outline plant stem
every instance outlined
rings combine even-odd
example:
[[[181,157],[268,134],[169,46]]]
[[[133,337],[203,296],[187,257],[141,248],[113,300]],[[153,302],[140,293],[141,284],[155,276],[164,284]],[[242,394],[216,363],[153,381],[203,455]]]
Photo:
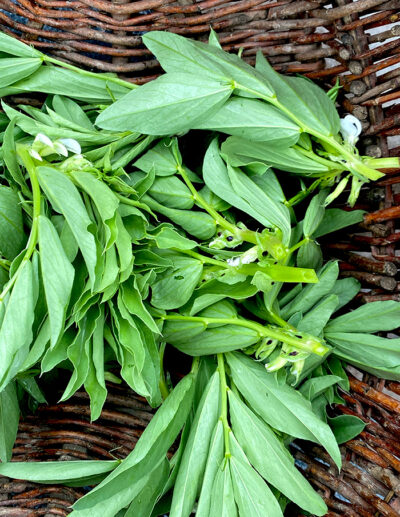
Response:
[[[218,266],[225,269],[228,269],[232,266],[229,266],[226,262],[210,258],[206,256],[191,250],[186,250],[173,248],[171,249],[175,251],[192,257],[198,260],[203,264],[208,264]]]
[[[308,151],[300,146],[294,144],[293,148],[300,152],[300,153],[316,162],[321,163],[319,164],[324,165],[327,167],[332,170],[333,169],[337,171],[337,173],[344,172],[345,168],[343,164],[339,162],[333,162],[317,155],[313,152],[312,151]]]
[[[190,316],[185,316],[177,314],[169,314],[161,316],[161,319],[175,321],[189,321],[202,323],[206,327],[211,324],[234,325],[244,327],[253,330],[258,334],[260,338],[266,337],[278,340],[305,351],[323,356],[330,349],[319,340],[313,336],[296,331],[296,335],[292,329],[282,329],[268,325],[265,326],[257,322],[236,318],[221,318]]]
[[[126,88],[131,89],[137,89],[138,85],[120,79],[116,77],[109,76],[84,70],[64,62],[43,54],[42,56],[44,62],[51,63],[55,64],[63,68],[71,70],[76,72],[81,75],[94,78],[103,80],[107,82],[117,84]]]
[[[400,166],[400,160],[398,157],[376,158],[368,157],[364,157],[363,159],[363,163],[368,166],[372,166],[372,167],[377,169],[386,168],[399,168]]]
[[[225,459],[229,459],[231,455],[230,451],[229,438],[229,434],[231,431],[228,421],[228,402],[227,398],[228,392],[228,387],[226,381],[226,375],[225,371],[224,358],[223,354],[217,354],[218,368],[220,380],[221,396],[221,410],[220,419],[223,425],[224,431],[225,455]]]
[[[1,293],[0,296],[0,302],[2,302],[15,283],[20,273],[25,265],[30,259],[36,247],[38,236],[38,226],[41,207],[41,195],[40,188],[36,173],[36,167],[31,156],[29,154],[28,149],[24,146],[17,146],[17,152],[22,160],[30,178],[33,197],[33,212],[31,232],[30,233],[24,256],[16,271]]]

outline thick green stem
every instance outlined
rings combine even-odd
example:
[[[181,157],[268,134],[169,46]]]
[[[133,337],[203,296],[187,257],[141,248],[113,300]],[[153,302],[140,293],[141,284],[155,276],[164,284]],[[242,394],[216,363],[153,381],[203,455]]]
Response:
[[[101,74],[92,72],[85,70],[79,68],[62,61],[58,60],[47,55],[43,55],[43,61],[48,63],[52,63],[57,65],[63,68],[71,70],[78,73],[83,76],[91,77],[102,80],[109,83],[114,83],[129,89],[137,89],[138,85],[120,79],[116,77],[108,76]]]
[[[203,264],[208,264],[218,266],[222,268],[227,269],[230,267],[226,262],[210,258],[206,256],[191,250],[184,250],[180,249],[172,248],[173,250],[178,252],[192,257],[198,260]]]
[[[161,319],[175,321],[188,321],[201,323],[206,327],[211,324],[234,325],[244,327],[253,330],[258,334],[260,339],[264,337],[278,340],[305,351],[309,353],[313,353],[321,356],[328,352],[330,349],[319,340],[313,336],[286,328],[284,329],[267,325],[265,326],[257,322],[236,318],[221,318],[190,316],[185,316],[177,314],[162,315]]]
[[[400,160],[398,157],[376,158],[368,157],[364,157],[362,162],[366,165],[375,169],[394,168],[399,168],[400,166]]]
[[[0,258],[0,267],[1,267],[8,272],[10,268],[11,264],[8,260]]]
[[[0,295],[0,302],[2,302],[15,283],[20,273],[25,265],[30,259],[36,247],[38,236],[38,226],[41,207],[41,195],[40,188],[36,173],[36,167],[32,158],[29,153],[28,149],[24,146],[17,146],[17,152],[22,160],[30,179],[33,198],[33,211],[31,231],[29,237],[24,256],[21,262],[13,276],[7,284]]]
[[[224,358],[223,354],[217,354],[218,365],[218,369],[220,381],[221,395],[221,410],[220,419],[223,425],[224,431],[225,455],[226,459],[230,458],[231,454],[230,452],[229,435],[231,431],[228,420],[228,402],[227,398],[228,392],[228,387],[226,381],[226,375],[225,371]]]

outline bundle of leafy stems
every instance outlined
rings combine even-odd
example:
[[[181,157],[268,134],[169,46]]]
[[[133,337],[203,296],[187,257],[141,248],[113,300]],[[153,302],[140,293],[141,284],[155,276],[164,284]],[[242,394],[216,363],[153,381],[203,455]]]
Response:
[[[338,279],[338,262],[324,262],[317,239],[363,220],[363,211],[326,208],[350,185],[349,204],[353,207],[363,184],[383,176],[382,169],[400,166],[397,158],[377,159],[360,156],[355,145],[361,128],[355,117],[339,118],[335,106],[338,84],[327,93],[305,78],[279,76],[260,53],[255,68],[222,50],[214,32],[208,44],[161,32],[150,32],[142,38],[167,73],[140,88],[109,74],[94,74],[48,57],[4,34],[0,34],[0,94],[3,99],[0,121],[0,354],[0,474],[38,482],[97,487],[74,504],[72,515],[82,517],[182,516],[281,517],[290,502],[313,515],[325,515],[327,507],[295,465],[288,445],[296,438],[312,441],[324,447],[340,468],[340,444],[360,433],[365,423],[349,415],[331,418],[326,408],[342,400],[340,390],[350,389],[345,367],[349,363],[386,379],[400,379],[400,340],[374,335],[398,328],[400,305],[393,301],[371,303],[354,310],[345,309],[361,288],[353,278]],[[55,382],[70,378],[60,400],[66,400],[83,386],[89,395],[92,420],[98,419],[107,395],[106,380],[119,384],[122,379],[157,410],[132,453],[124,460],[24,463],[10,462],[21,409],[46,401],[40,386],[49,377]],[[175,387],[163,366],[165,353],[180,359],[179,353],[193,358],[190,371]],[[25,105],[10,107],[7,95],[47,93],[41,109]]]

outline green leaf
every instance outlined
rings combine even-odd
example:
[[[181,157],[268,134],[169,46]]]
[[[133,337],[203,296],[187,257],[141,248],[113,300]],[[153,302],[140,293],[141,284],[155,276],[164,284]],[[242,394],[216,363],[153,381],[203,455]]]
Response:
[[[303,223],[303,232],[305,237],[310,237],[315,231],[319,226],[324,216],[325,211],[324,202],[327,196],[328,192],[327,190],[322,190],[316,195],[312,199],[306,211]]]
[[[339,230],[346,227],[362,222],[364,217],[365,211],[361,210],[357,210],[347,211],[339,209],[334,208],[325,210],[324,216],[322,220],[315,231],[313,237],[318,238],[322,236]]]
[[[245,138],[252,141],[257,141],[268,142],[268,145],[275,146],[289,147],[295,144],[299,137],[300,131],[297,125],[276,108],[258,100],[246,98],[232,97],[215,113],[197,125],[195,129],[210,129]]]
[[[248,459],[257,470],[266,480],[299,506],[313,514],[320,515],[325,515],[327,508],[320,496],[313,490],[311,486],[295,467],[292,456],[269,426],[258,418],[231,390],[229,396],[230,412],[234,434]]]
[[[305,78],[297,77],[283,76],[275,71],[265,58],[261,52],[257,53],[256,68],[269,82],[272,86],[279,102],[302,123],[304,128],[309,128],[326,136],[335,135],[340,131],[340,120],[334,103],[326,94],[323,90],[314,83]]]
[[[342,444],[358,436],[364,429],[366,425],[361,419],[355,416],[351,415],[340,415],[333,418],[328,418],[328,421],[339,444]]]
[[[71,294],[74,278],[74,268],[68,260],[56,230],[49,219],[44,216],[39,216],[39,243],[41,268],[45,294],[48,309],[51,332],[51,345],[54,346],[60,336],[63,329],[67,309]]]
[[[182,228],[188,233],[196,237],[201,240],[206,240],[211,238],[216,233],[216,224],[213,218],[208,214],[201,211],[172,209],[162,205],[146,194],[143,196],[142,201],[147,204],[150,209],[163,215]]]
[[[169,176],[175,174],[177,170],[177,166],[175,158],[172,152],[172,150],[169,139],[164,139],[159,142],[136,161],[133,165],[143,171],[148,172],[153,168],[154,168],[156,176]]]
[[[132,480],[139,480],[154,470],[161,462],[183,426],[188,416],[192,401],[194,389],[194,375],[191,373],[182,379],[165,401],[147,426],[130,455],[99,485],[88,494],[73,504],[76,517],[92,517],[96,511],[105,517],[113,517],[122,508],[131,502],[136,483],[132,484]],[[137,490],[138,494],[142,487]]]
[[[297,259],[296,263],[298,267],[303,267],[317,269],[317,270],[321,268],[323,263],[323,257],[321,247],[315,241],[309,240],[301,246],[298,252]]]
[[[32,266],[32,262],[26,262],[19,271],[17,279],[9,297],[4,300],[0,301],[0,355],[2,359],[0,365],[0,391],[5,388],[8,382],[18,371],[25,360],[29,350],[29,346],[32,340],[32,327],[34,319],[35,293]]]
[[[170,327],[166,325],[164,334],[165,340],[172,344],[182,352],[189,355],[194,356],[209,355],[219,353],[225,353],[231,351],[245,348],[258,342],[260,338],[259,334],[254,330],[231,324],[233,325],[224,325],[217,328],[209,328],[200,334],[192,336],[190,340],[183,340],[181,336],[178,342],[175,341],[176,337],[169,332]]]
[[[0,474],[11,478],[20,479],[36,483],[53,484],[64,484],[73,481],[84,480],[89,479],[100,474],[104,474],[113,470],[121,463],[120,460],[85,460],[83,461],[73,461],[20,462],[16,462],[0,464]]]
[[[183,236],[179,233],[170,225],[166,224],[161,224],[152,234],[148,234],[148,238],[154,239],[156,243],[158,248],[163,249],[169,249],[173,248],[181,250],[188,250],[192,249],[197,246],[196,242],[187,238]]]
[[[232,89],[230,85],[202,76],[195,76],[181,72],[164,75],[134,90],[102,112],[96,120],[96,125],[102,128],[121,131],[130,130],[152,135],[166,135],[189,130],[198,122],[216,111],[231,95]]]
[[[221,465],[216,474],[213,486],[211,489],[210,513],[208,514],[216,517],[237,517],[238,513],[234,495],[231,472],[229,462],[224,465]]]
[[[24,58],[5,58],[0,59],[0,89],[9,86],[18,81],[30,75],[38,69],[42,65],[42,61],[39,57]]]
[[[155,180],[148,192],[156,201],[165,206],[178,209],[191,209],[194,204],[193,196],[188,188],[177,176],[168,176],[166,177],[160,177]]]
[[[219,416],[220,384],[219,373],[215,372],[211,378],[205,390],[195,415],[179,469],[174,488],[170,517],[181,517],[190,515],[199,489],[206,465],[209,446],[213,431]]]
[[[339,302],[336,311],[343,307],[353,299],[357,295],[361,288],[361,285],[359,281],[350,277],[346,278],[337,280],[332,289],[331,293],[337,295]]]
[[[304,313],[308,310],[323,297],[330,293],[337,279],[339,270],[337,261],[331,261],[326,264],[318,273],[319,282],[315,284],[310,284],[303,288],[301,292],[297,296],[281,309],[281,316],[285,319],[287,319],[295,313],[300,311]]]
[[[26,239],[23,229],[22,211],[19,202],[19,197],[14,191],[4,185],[0,185],[0,254],[9,260],[13,260],[20,252],[24,246]]]
[[[10,174],[12,178],[21,188],[22,193],[29,198],[31,196],[31,192],[28,188],[25,181],[23,174],[19,165],[16,152],[15,133],[15,124],[16,120],[12,119],[9,123],[4,133],[2,149],[3,153],[3,157],[7,170]]]
[[[284,517],[279,504],[266,483],[248,463],[243,462],[238,458],[233,455],[230,461],[230,466],[234,490],[235,500],[239,510],[239,514],[244,516],[263,517],[267,516],[272,517]]]
[[[196,514],[197,517],[209,517],[210,513],[211,500],[214,494],[216,496],[215,485],[215,479],[224,456],[224,448],[223,425],[220,419],[216,425],[210,441],[209,451],[201,488]]]
[[[87,229],[92,223],[87,212],[77,189],[66,175],[54,168],[41,166],[37,168],[37,172],[40,184],[50,201],[54,210],[64,216],[75,238],[84,258],[92,284],[94,284],[96,276],[95,271],[97,260],[97,253],[95,240],[93,234]]]
[[[32,47],[25,44],[19,41],[19,40],[8,35],[1,31],[0,36],[0,51],[15,56],[32,58],[33,57],[40,57],[41,53],[37,50]]]
[[[79,126],[88,130],[93,131],[94,127],[90,120],[86,114],[83,110],[77,103],[66,97],[55,95],[53,98],[52,103],[54,110],[61,116],[65,119],[70,121]]]
[[[302,385],[299,391],[309,400],[312,401],[320,395],[336,384],[341,382],[343,378],[333,375],[322,375],[306,380]]]
[[[152,285],[152,295],[151,302],[155,307],[163,309],[174,309],[182,306],[189,300],[201,276],[203,270],[203,266],[199,260],[186,256],[172,255],[169,257],[166,253],[165,257],[170,258],[173,262],[173,270],[168,270],[157,277],[157,281]]]
[[[227,53],[217,47],[200,42],[191,40],[170,32],[152,31],[142,37],[144,44],[156,57],[165,71],[177,73],[183,70],[195,75],[197,80],[201,77],[209,77],[226,82],[235,82],[235,88],[252,90],[254,95],[260,94],[271,98],[274,92],[271,87],[261,74],[252,67],[243,61],[236,55]]]
[[[347,332],[352,333],[363,332],[370,333],[382,331],[389,331],[395,329],[399,326],[400,316],[400,303],[390,300],[369,303],[330,321],[325,330],[328,334],[335,333],[342,333]]]
[[[170,468],[169,461],[165,458],[157,468],[152,471],[148,477],[146,484],[140,493],[135,496],[126,513],[124,513],[124,517],[151,517],[153,509],[157,501],[160,496],[167,481]]]
[[[254,410],[262,417],[265,422],[274,428],[295,437],[309,440],[323,445],[335,461],[337,465],[341,466],[341,456],[335,439],[329,427],[315,415],[310,402],[301,395],[298,391],[279,381],[276,375],[268,373],[262,365],[239,353],[228,353],[227,360],[232,372],[232,376],[234,383]]]
[[[271,147],[264,142],[256,142],[237,136],[231,136],[222,144],[221,149],[222,153],[228,158],[231,165],[236,166],[246,165],[253,162],[260,162],[283,171],[297,173],[309,176],[320,176],[324,173],[329,172],[329,169],[324,165],[312,159],[307,157],[295,148],[291,147],[287,148]]]
[[[329,343],[334,346],[333,354],[351,364],[360,365],[363,370],[371,368],[382,370],[381,377],[386,370],[390,373],[394,369],[400,370],[400,338],[396,338],[390,339],[363,333],[351,332],[327,332],[325,336]]]
[[[4,463],[10,461],[12,455],[12,451],[17,434],[19,421],[20,412],[15,383],[11,382],[6,386],[4,390],[0,392],[0,461]],[[0,464],[0,469],[4,465]]]
[[[112,96],[118,99],[130,91],[129,89],[124,87],[97,77],[89,77],[78,72],[49,65],[51,66],[43,66],[30,76],[15,83],[10,87],[0,91],[0,96],[9,95],[13,95],[25,92],[39,92],[51,94],[67,95],[70,97],[90,103],[105,103],[110,104],[113,100]],[[31,56],[33,57],[37,55],[35,50],[25,46],[36,53]],[[0,40],[0,50],[2,43]]]
[[[320,336],[327,323],[337,308],[339,300],[335,294],[327,296],[323,299],[304,315],[297,327],[299,330],[316,336]]]
[[[150,314],[144,304],[138,287],[136,278],[131,278],[129,282],[125,282],[121,287],[122,299],[124,304],[130,313],[131,315],[135,315],[137,317],[153,332],[157,334],[159,333],[158,327]]]

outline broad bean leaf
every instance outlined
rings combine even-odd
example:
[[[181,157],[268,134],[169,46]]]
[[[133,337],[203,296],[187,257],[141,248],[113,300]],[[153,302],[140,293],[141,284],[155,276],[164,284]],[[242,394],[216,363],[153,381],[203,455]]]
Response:
[[[251,359],[239,353],[228,353],[227,360],[232,372],[232,377],[236,386],[254,410],[262,417],[265,422],[274,428],[295,437],[309,440],[321,444],[329,453],[337,465],[341,466],[341,456],[335,439],[329,427],[315,415],[310,402],[301,395],[298,391],[279,381],[276,375],[267,373],[263,365],[256,363]]]
[[[95,271],[97,259],[97,253],[95,239],[93,235],[88,228],[92,223],[77,189],[66,175],[54,168],[41,166],[37,170],[39,181],[41,186],[51,203],[54,210],[64,216],[75,238],[83,256],[93,285],[96,277]]]
[[[325,515],[327,508],[320,496],[313,490],[311,486],[295,467],[293,459],[289,452],[268,425],[260,420],[235,394],[229,391],[229,398],[230,412],[234,434],[247,457],[252,464],[265,479],[299,506],[313,514],[320,515]]]
[[[332,288],[331,293],[338,297],[338,305],[336,311],[343,307],[355,297],[361,289],[361,285],[359,281],[350,277],[337,280]]]
[[[2,32],[0,35],[0,51],[10,55],[28,58],[37,58],[41,56],[40,52],[32,47],[25,44],[21,42],[17,39],[10,36]]]
[[[54,346],[58,340],[63,329],[67,309],[72,289],[75,272],[64,251],[60,239],[56,230],[49,219],[44,216],[39,216],[39,244],[41,269],[45,294],[49,317],[51,332],[51,345]]]
[[[338,262],[333,261],[326,264],[318,273],[319,283],[315,284],[310,284],[303,288],[301,292],[297,296],[281,309],[281,313],[282,317],[287,319],[295,313],[299,311],[304,312],[308,311],[309,309],[323,297],[330,293],[338,277]]]
[[[83,516],[88,517],[98,510],[105,517],[113,517],[120,509],[129,504],[132,496],[129,490],[132,486],[132,479],[139,480],[154,470],[164,458],[168,450],[173,443],[184,424],[188,416],[192,402],[194,387],[194,374],[190,373],[182,380],[164,402],[144,431],[132,452],[107,478],[88,494],[74,504],[75,515],[79,517]]]
[[[177,164],[171,148],[170,142],[167,138],[159,142],[139,158],[134,164],[134,166],[145,172],[149,172],[153,168],[154,168],[156,176],[169,176],[175,174],[177,170]]]
[[[32,263],[29,261],[24,264],[19,272],[10,296],[0,302],[0,355],[2,359],[0,366],[0,391],[5,388],[9,381],[19,370],[25,360],[28,353],[28,348],[32,340],[32,327],[34,319],[34,311],[37,294],[35,290]]]
[[[0,474],[8,477],[25,480],[37,483],[65,484],[70,482],[82,480],[85,483],[92,478],[112,471],[121,463],[120,460],[85,460],[83,461],[67,461],[61,462],[57,461],[51,462],[15,462],[0,464]]]
[[[210,129],[245,138],[252,141],[258,141],[267,142],[272,146],[289,147],[295,144],[299,138],[300,132],[298,126],[294,123],[281,112],[277,108],[255,99],[232,97],[215,113],[196,126],[196,129]]]
[[[329,322],[325,330],[328,333],[352,333],[365,332],[370,333],[382,331],[389,331],[395,329],[399,326],[400,316],[400,303],[391,300],[386,301],[374,302],[361,306],[354,310],[336,318]]]
[[[321,375],[309,379],[304,382],[301,386],[299,391],[309,400],[312,401],[320,395],[326,391],[332,386],[342,381],[341,377],[333,375]]]
[[[314,232],[313,237],[318,238],[322,236],[339,230],[346,227],[362,222],[365,212],[362,210],[357,210],[347,211],[339,209],[333,208],[325,210],[324,216],[318,226]]]
[[[284,239],[288,241],[290,234],[289,213],[287,208],[261,189],[247,176],[241,171],[225,165],[219,154],[218,143],[215,138],[210,145],[205,155],[203,166],[203,173],[204,181],[211,191],[227,202],[251,216],[266,227],[276,226],[281,228],[284,234]]]
[[[334,346],[333,354],[349,363],[359,366],[368,371],[377,371],[381,377],[391,379],[389,378],[398,379],[400,374],[400,338],[389,339],[359,332],[330,332],[325,334],[325,337],[330,344]]]
[[[12,455],[12,451],[17,434],[20,412],[15,382],[10,382],[0,393],[0,460],[3,464],[11,460]],[[0,468],[3,466],[0,462]]]
[[[187,73],[179,72],[164,75],[132,91],[102,112],[96,120],[96,125],[105,129],[121,131],[130,130],[152,135],[169,135],[191,129],[195,124],[213,113],[228,99],[232,91],[232,87],[228,84],[202,76],[194,76]]]
[[[332,295],[328,295],[324,298],[305,314],[296,328],[301,331],[317,336],[321,335],[326,325],[337,308],[339,301],[338,297],[333,294]]]
[[[314,234],[315,231],[318,227],[323,219],[325,211],[324,204],[325,198],[327,197],[328,191],[326,190],[322,190],[316,195],[312,199],[306,211],[303,223],[303,232],[305,237],[309,237]]]
[[[246,515],[257,517],[264,517],[267,515],[273,517],[284,517],[278,502],[271,491],[268,486],[255,470],[249,464],[242,461],[234,455],[233,455],[230,461],[230,466],[234,491],[235,499],[240,515]]]
[[[142,201],[147,204],[150,209],[167,217],[173,222],[182,228],[188,233],[202,240],[210,239],[215,234],[216,228],[216,224],[213,218],[207,213],[200,211],[173,209],[162,205],[146,194],[143,196]]]
[[[158,467],[149,474],[145,487],[134,498],[124,516],[125,517],[151,517],[155,505],[160,496],[167,481],[170,468],[170,465],[167,459],[165,458]]]
[[[104,79],[86,76],[74,71],[49,65],[41,67],[33,74],[15,83],[10,87],[0,90],[0,96],[13,95],[21,93],[38,92],[52,94],[65,95],[66,91],[69,97],[91,103],[104,103],[111,104],[114,98],[119,99],[131,90],[128,88],[108,81],[105,75]]]
[[[366,425],[361,419],[355,416],[351,415],[340,415],[333,418],[328,418],[328,421],[339,444],[342,444],[358,436],[364,429]]]
[[[305,156],[294,147],[285,148],[273,147],[269,146],[268,142],[256,142],[237,136],[231,136],[222,144],[221,149],[223,155],[227,157],[233,166],[241,166],[253,162],[260,162],[283,171],[297,173],[308,176],[318,176],[329,171],[326,166]]]
[[[298,252],[297,257],[296,263],[298,267],[303,267],[312,268],[317,270],[321,268],[323,263],[323,257],[321,248],[317,242],[310,240],[301,246]]]
[[[191,40],[170,32],[151,31],[143,36],[143,41],[147,47],[156,56],[164,70],[169,73],[177,73],[184,69],[197,77],[209,77],[226,82],[234,82],[236,88],[252,91],[253,96],[261,95],[271,97],[274,93],[272,88],[259,72],[243,61],[236,55],[227,53],[217,47],[200,42]]]
[[[171,248],[183,250],[188,250],[192,249],[197,246],[196,242],[183,236],[174,229],[172,225],[166,224],[162,224],[155,231],[150,234],[148,234],[148,238],[154,239],[156,243],[158,248],[163,249],[171,249]]]
[[[210,513],[206,515],[212,515],[216,517],[237,517],[238,513],[233,490],[231,470],[230,469],[230,462],[224,466],[222,463],[217,472],[215,477],[213,486],[211,490]]]
[[[185,448],[179,468],[174,488],[172,503],[170,513],[170,517],[177,517],[190,515],[199,490],[206,465],[210,441],[219,416],[220,386],[219,372],[215,372],[208,383],[192,423],[190,433]]]
[[[170,254],[164,254],[165,258],[170,258],[173,262],[173,269],[165,272],[159,275],[156,282],[152,286],[152,294],[151,303],[156,307],[162,309],[175,309],[185,304],[191,296],[200,279],[203,269],[203,265],[199,260],[189,257]]]
[[[16,120],[12,119],[8,124],[4,133],[2,149],[4,162],[7,168],[7,170],[16,184],[20,186],[22,192],[26,197],[30,197],[32,195],[26,184],[26,182],[18,162],[16,151],[15,132],[16,132],[15,125]]]
[[[148,192],[154,199],[163,205],[172,208],[188,210],[192,208],[194,204],[193,196],[187,186],[176,176],[170,176],[168,177],[160,177],[155,180]]]
[[[94,130],[94,127],[90,120],[82,108],[75,102],[70,98],[58,95],[54,95],[52,102],[53,108],[57,114],[79,126],[86,129],[91,131]]]
[[[204,474],[196,512],[197,517],[208,517],[210,514],[211,499],[215,493],[215,479],[223,459],[224,453],[223,423],[219,420],[214,429],[210,442],[208,456]]]
[[[26,239],[23,228],[22,212],[20,207],[18,195],[10,188],[0,184],[0,254],[9,260],[13,260],[20,252],[24,246]]]
[[[19,57],[21,58],[4,58],[0,60],[0,89],[9,86],[18,81],[30,75],[38,69],[42,65],[42,60],[38,57],[30,57],[25,58]]]
[[[181,351],[191,356],[208,355],[219,353],[225,353],[231,351],[245,348],[259,341],[260,337],[258,333],[254,330],[232,324],[228,324],[214,328],[209,328],[200,334],[192,335],[191,339],[183,341],[181,336],[178,343],[174,342],[174,336],[170,334],[166,334],[165,339]],[[168,325],[165,331],[168,332]]]
[[[326,136],[334,135],[338,134],[340,127],[340,119],[334,103],[320,87],[305,78],[284,76],[275,71],[265,58],[261,52],[257,53],[256,68],[269,82],[272,86],[279,102],[300,121],[304,129],[310,129]]]

